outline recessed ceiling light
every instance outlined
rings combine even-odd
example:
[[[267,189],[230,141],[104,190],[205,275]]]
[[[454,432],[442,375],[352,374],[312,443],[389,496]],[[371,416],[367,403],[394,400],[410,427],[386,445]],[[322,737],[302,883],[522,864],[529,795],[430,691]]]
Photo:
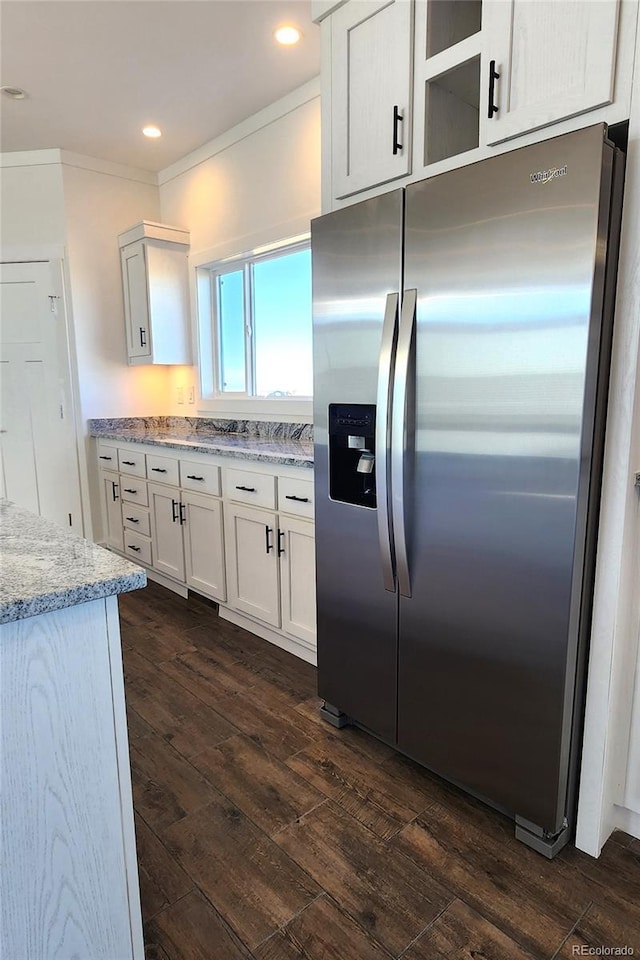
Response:
[[[149,138],[158,138],[162,136],[161,130],[157,126],[149,125],[144,127],[142,131],[145,136]]]
[[[287,46],[296,44],[301,39],[301,32],[296,28],[288,24],[277,29],[274,34],[276,41],[281,44]]]
[[[26,91],[20,88],[8,85],[0,86],[0,90],[5,97],[15,100],[21,100],[27,97]]]

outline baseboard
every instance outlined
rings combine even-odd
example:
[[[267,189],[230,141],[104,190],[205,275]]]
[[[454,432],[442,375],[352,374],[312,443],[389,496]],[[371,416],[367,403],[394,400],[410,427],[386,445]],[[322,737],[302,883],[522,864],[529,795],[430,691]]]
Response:
[[[614,827],[623,831],[640,840],[640,813],[625,807],[614,805],[613,812],[613,823]]]
[[[221,604],[219,608],[219,616],[224,619],[258,636],[315,666],[317,662],[316,651],[290,637],[285,636],[256,621]]]

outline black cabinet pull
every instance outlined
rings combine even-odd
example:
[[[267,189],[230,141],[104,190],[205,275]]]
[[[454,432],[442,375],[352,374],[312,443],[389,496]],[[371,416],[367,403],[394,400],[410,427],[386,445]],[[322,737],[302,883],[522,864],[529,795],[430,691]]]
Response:
[[[256,488],[251,488],[246,486],[240,485],[236,485],[236,489],[239,490],[249,492],[256,492]]]
[[[496,60],[491,60],[489,66],[489,81],[488,104],[488,118],[491,119],[495,113],[499,112],[498,106],[494,103],[495,87],[495,81],[500,78],[500,74],[495,69]]]
[[[112,481],[112,497],[114,502],[118,500],[119,498],[117,492],[118,485],[116,482]]]
[[[190,479],[198,481],[204,481],[205,478],[202,476],[191,475],[187,475],[187,479]]]
[[[178,501],[172,499],[171,503],[172,505],[172,522],[177,522],[179,518],[179,513],[178,509],[179,505]]]
[[[278,546],[277,553],[278,557],[285,553],[285,549],[282,545],[285,536],[285,532],[279,529],[278,530]]]
[[[186,507],[183,503],[179,503],[179,519],[180,525],[186,524]]]
[[[403,144],[399,141],[399,124],[403,122],[403,117],[397,105],[394,105],[393,112],[393,156],[397,155],[403,148]]]
[[[123,465],[135,465],[135,462],[131,461],[122,461]]]
[[[140,335],[140,346],[144,347],[145,345],[146,347],[146,332],[145,328],[141,326],[139,329]]]
[[[125,488],[124,487],[124,491],[134,495],[138,494],[137,493],[137,489]]]
[[[270,542],[270,536],[273,532],[273,529],[267,525],[265,525],[265,540],[266,552],[268,555],[270,551],[273,550],[273,543]]]
[[[128,521],[136,524],[140,522],[139,519],[132,517],[126,517],[125,519]]]
[[[167,473],[167,469],[163,468],[151,468],[152,472]]]
[[[133,545],[127,545],[130,550],[137,552],[141,552],[141,548]]]
[[[301,497],[294,495],[285,495],[285,499],[303,503],[309,503],[309,497]]]
[[[100,455],[99,458],[105,460],[111,461],[112,460],[112,456]]]

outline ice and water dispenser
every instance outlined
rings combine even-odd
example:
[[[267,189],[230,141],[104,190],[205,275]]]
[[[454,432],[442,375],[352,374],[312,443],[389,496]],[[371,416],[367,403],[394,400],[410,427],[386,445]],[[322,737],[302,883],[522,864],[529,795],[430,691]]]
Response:
[[[372,508],[376,508],[375,477],[375,426],[376,404],[329,404],[329,462],[330,496],[333,500]]]

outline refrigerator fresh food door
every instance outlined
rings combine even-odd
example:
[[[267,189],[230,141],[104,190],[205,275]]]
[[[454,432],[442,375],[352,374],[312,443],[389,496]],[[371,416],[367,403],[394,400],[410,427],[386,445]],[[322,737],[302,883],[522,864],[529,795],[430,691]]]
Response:
[[[404,194],[399,190],[320,217],[312,223],[312,257],[314,341],[314,419],[316,522],[318,675],[319,695],[333,706],[392,743],[396,735],[397,656],[397,599],[389,508],[391,392],[397,331],[401,267]]]
[[[406,188],[405,288],[417,288],[415,393],[414,495],[405,507],[411,596],[400,598],[398,741],[401,749],[440,774],[552,835],[562,829],[565,809],[590,482],[598,482],[592,459],[612,155],[601,125],[512,152]]]

